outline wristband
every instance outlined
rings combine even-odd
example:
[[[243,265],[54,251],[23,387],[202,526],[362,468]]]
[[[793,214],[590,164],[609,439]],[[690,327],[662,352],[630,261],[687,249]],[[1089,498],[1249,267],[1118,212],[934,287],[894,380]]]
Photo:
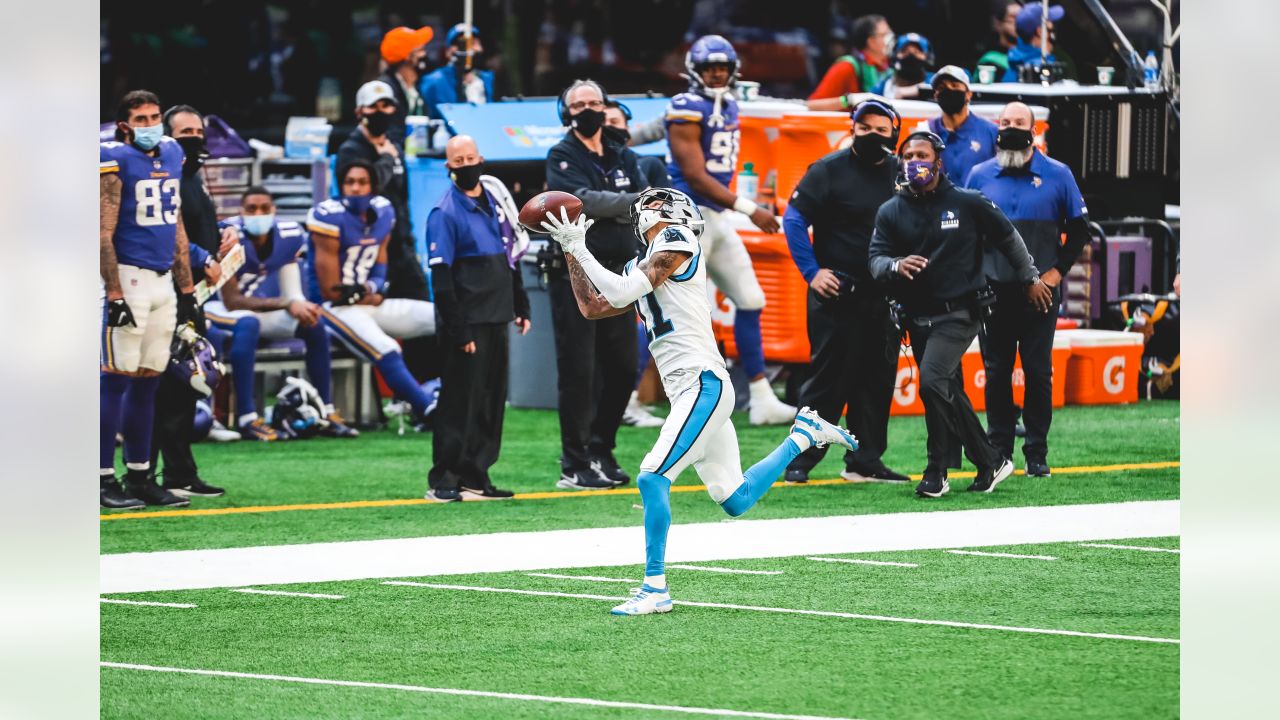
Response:
[[[733,205],[734,210],[745,215],[752,215],[760,206],[753,201],[743,197],[738,197],[735,201]]]
[[[848,109],[850,105],[849,100],[848,94],[842,94],[839,98],[841,109]]]
[[[892,274],[897,274],[898,272],[900,260],[896,259],[892,261],[891,270]]]

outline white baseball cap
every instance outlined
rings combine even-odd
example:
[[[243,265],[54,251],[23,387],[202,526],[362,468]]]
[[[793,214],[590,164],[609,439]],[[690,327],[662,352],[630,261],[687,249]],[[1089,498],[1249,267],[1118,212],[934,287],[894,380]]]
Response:
[[[966,88],[970,88],[970,79],[968,73],[963,69],[954,65],[948,65],[938,69],[934,75],[934,80],[945,77],[962,83]]]
[[[356,95],[356,107],[361,108],[373,106],[382,99],[390,100],[394,104],[398,104],[391,86],[385,82],[379,80],[375,80],[366,83],[359,88]]]

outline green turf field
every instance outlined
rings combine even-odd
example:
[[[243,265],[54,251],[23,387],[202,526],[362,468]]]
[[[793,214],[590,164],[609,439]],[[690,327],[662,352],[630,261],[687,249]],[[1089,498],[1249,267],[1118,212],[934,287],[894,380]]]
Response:
[[[640,579],[640,566],[550,570],[569,579],[510,572],[392,579],[453,588],[392,585],[380,579],[273,586],[270,590],[335,595],[343,599],[244,594],[227,588],[110,595],[110,599],[195,605],[191,607],[102,604],[101,658],[104,662],[263,676],[235,677],[104,667],[100,675],[103,718],[399,718],[622,718],[707,716],[889,718],[1158,718],[1178,715],[1179,624],[1178,553],[1089,547],[1073,542],[974,548],[1057,559],[1005,558],[920,550],[828,556],[903,565],[822,562],[794,556],[695,564],[776,574],[731,574],[668,569],[677,606],[670,615],[620,619],[607,613]],[[640,499],[630,488],[585,496],[557,489],[558,426],[553,412],[510,411],[494,483],[533,497],[514,501],[329,508],[329,504],[421,499],[430,457],[430,436],[367,432],[359,440],[197,446],[203,477],[229,490],[225,498],[193,501],[191,510],[257,508],[251,512],[145,517],[150,512],[101,521],[101,552],[114,553],[641,525]],[[1170,463],[1179,460],[1179,404],[1156,402],[1120,407],[1057,410],[1051,443],[1052,480],[1011,477],[992,495],[966,495],[967,478],[953,480],[953,493],[936,501],[916,500],[907,486],[836,483],[776,487],[744,520],[1178,499],[1179,468],[1108,469],[1104,466]],[[913,474],[923,469],[923,419],[894,418],[887,463]],[[671,502],[675,523],[719,522],[724,516],[686,472]],[[745,465],[774,448],[785,428],[751,428],[735,415]],[[632,473],[658,431],[623,428],[617,457]],[[1177,549],[1178,537],[1113,540],[1120,545]],[[840,459],[834,452],[812,477],[838,478]],[[319,509],[261,510],[315,504]]]

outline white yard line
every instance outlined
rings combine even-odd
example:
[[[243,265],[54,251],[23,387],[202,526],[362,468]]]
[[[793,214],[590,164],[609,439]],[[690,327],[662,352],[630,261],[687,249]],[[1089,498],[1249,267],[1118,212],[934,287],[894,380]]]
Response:
[[[1169,553],[1180,554],[1180,549],[1175,549],[1144,546],[1137,546],[1097,543],[1081,543],[1080,546],[1084,547],[1110,549]]]
[[[192,609],[198,606],[194,604],[157,602],[151,601],[139,601],[109,598],[99,598],[100,603],[142,606],[164,607],[173,608]]]
[[[612,578],[596,576],[565,575],[550,573],[539,573],[534,572],[525,574],[529,576],[535,577],[555,579],[576,580],[600,582],[628,583],[635,584],[641,581],[634,579],[628,579]]]
[[[631,527],[502,533],[184,551],[114,554],[100,556],[100,594],[120,593],[503,572],[557,571],[577,568],[624,567],[635,572],[643,562],[644,529],[638,522]],[[1107,541],[1179,535],[1179,502],[1175,500],[1064,506],[1006,508],[683,524],[672,525],[668,545],[668,563],[696,563],[799,556],[839,555],[965,547],[984,547],[1039,543]]]
[[[816,557],[807,557],[806,560],[823,562],[857,564],[879,566],[887,566],[913,568],[919,567],[918,564],[912,563],[884,561],[844,558]]]
[[[342,595],[315,593],[291,592],[282,591],[264,590],[252,588],[236,588],[231,591],[240,593],[279,596],[340,600],[345,599],[346,596]]]
[[[695,571],[701,571],[718,573],[735,574],[762,575],[781,575],[785,571],[769,571],[738,569],[708,566],[701,566],[677,564],[667,564],[667,568]]]
[[[1172,644],[1181,644],[1178,638],[1167,638],[1073,631],[1068,630],[996,625],[943,620],[898,617],[831,611],[810,610],[677,600],[673,604],[687,606],[852,619],[985,630],[1122,640]],[[610,601],[617,602],[627,599],[622,597],[506,588],[395,581],[388,581],[381,584],[445,590],[468,591]]]
[[[953,549],[949,549],[945,551],[952,554],[987,557],[1020,559],[1027,559],[1049,561],[1054,561],[1059,558],[1052,556],[1015,554],[1007,553],[974,551]]]
[[[100,661],[100,667],[129,670],[284,682],[313,685],[336,686],[457,696],[490,698],[507,700],[626,709],[712,716],[754,718],[769,720],[848,720],[826,716],[800,715],[737,710],[603,700],[590,698],[548,696],[451,688],[438,688],[410,685],[288,676],[201,669],[167,667]]]

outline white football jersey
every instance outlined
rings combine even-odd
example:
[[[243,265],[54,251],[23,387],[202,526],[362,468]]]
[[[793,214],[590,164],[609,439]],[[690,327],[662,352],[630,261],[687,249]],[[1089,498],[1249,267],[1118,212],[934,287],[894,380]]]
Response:
[[[689,252],[693,255],[677,268],[663,284],[636,301],[635,305],[645,325],[650,342],[650,349],[665,387],[685,370],[684,376],[693,377],[703,368],[725,368],[724,361],[717,348],[712,330],[711,313],[706,284],[706,270],[699,241],[690,228],[678,225],[668,225],[652,240],[641,257],[628,263],[628,268],[657,252],[666,251]]]

